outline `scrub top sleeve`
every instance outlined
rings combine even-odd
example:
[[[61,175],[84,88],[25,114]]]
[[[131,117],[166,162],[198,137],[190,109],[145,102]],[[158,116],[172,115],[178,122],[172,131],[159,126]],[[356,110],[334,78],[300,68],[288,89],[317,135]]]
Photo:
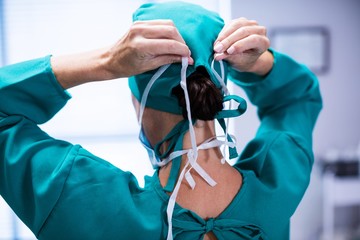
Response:
[[[272,229],[273,234],[277,235],[268,238],[270,239],[285,239],[278,236],[285,230],[281,229],[288,224],[290,218],[295,211],[303,196],[306,190],[310,180],[310,174],[312,167],[312,156],[307,153],[299,143],[299,139],[286,133],[276,132],[278,133],[269,132],[261,135],[256,138],[247,145],[236,164],[243,172],[245,176],[245,181],[252,185],[247,191],[246,201],[253,210],[250,214],[259,220],[259,225],[266,229]]]
[[[53,117],[66,103],[70,99],[70,95],[61,87],[55,77],[50,64],[50,56],[46,56],[46,57],[6,66],[0,69],[0,116],[5,116],[18,115],[23,116],[33,121],[38,124],[44,123]]]
[[[313,162],[312,139],[312,132],[317,118],[322,106],[322,102],[317,79],[307,67],[296,62],[289,57],[271,50],[274,56],[274,64],[272,70],[264,77],[260,77],[254,74],[231,70],[230,75],[232,82],[243,88],[250,100],[258,109],[258,115],[261,121],[258,131],[255,137],[245,148],[236,164],[239,168],[254,176],[254,195],[251,201],[263,211],[264,225],[271,221],[270,217],[288,221],[299,203],[309,183],[310,175]]]
[[[0,120],[0,194],[22,221],[37,235],[56,203],[61,194],[62,190],[72,166],[78,147],[72,145],[66,142],[53,139],[45,133],[33,122],[22,116],[9,116]]]
[[[243,88],[252,103],[258,107],[258,115],[261,121],[261,125],[259,129],[258,135],[268,131],[275,131],[286,132],[301,137],[306,147],[311,149],[312,145],[312,131],[319,113],[322,107],[322,101],[316,76],[306,67],[296,62],[286,55],[271,50],[274,56],[274,64],[272,69],[265,77],[261,77],[254,74],[240,72],[233,69],[230,72],[230,78],[234,83]]]
[[[45,122],[64,106],[69,96],[61,87],[56,80],[50,66],[50,56],[9,66],[0,69],[0,194],[20,218],[36,235],[40,230],[56,203],[60,195],[78,148],[66,142],[55,140],[39,129],[37,124]]]

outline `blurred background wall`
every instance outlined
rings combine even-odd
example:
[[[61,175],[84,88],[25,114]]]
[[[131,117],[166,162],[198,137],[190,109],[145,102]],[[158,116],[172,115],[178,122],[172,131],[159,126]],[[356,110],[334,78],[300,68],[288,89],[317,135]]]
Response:
[[[351,177],[334,178],[335,182],[324,189],[323,166],[328,162],[343,161],[341,162],[359,161],[360,125],[360,108],[358,104],[360,100],[360,79],[359,75],[360,63],[359,57],[360,51],[359,41],[360,37],[360,1],[356,0],[325,0],[313,1],[309,0],[299,1],[276,0],[270,1],[255,0],[251,1],[231,0],[231,7],[232,18],[243,17],[256,20],[261,24],[267,27],[270,38],[273,42],[277,39],[271,39],[272,33],[285,29],[289,32],[320,27],[326,29],[329,35],[328,61],[328,68],[324,71],[317,73],[319,80],[323,98],[324,106],[317,123],[314,133],[314,149],[316,160],[310,186],[302,202],[292,220],[292,239],[336,239],[359,239],[359,235],[354,233],[359,226],[360,205],[360,187],[359,176]],[[258,121],[255,109],[250,107],[246,115],[237,121],[235,127],[241,142],[245,143],[252,137],[258,125]],[[322,218],[326,218],[333,217],[337,231],[333,235],[321,234],[324,222]],[[333,209],[335,215],[327,214],[323,215],[324,209]],[[300,48],[295,44],[289,43],[287,47]],[[236,89],[238,94],[243,94],[241,90]],[[296,55],[287,53],[298,60]],[[359,167],[355,163],[353,167]],[[332,202],[328,203],[329,198]]]
[[[329,30],[330,38],[329,67],[326,72],[317,74],[320,82],[324,103],[324,108],[321,114],[314,133],[314,150],[317,155],[321,155],[334,148],[339,149],[357,148],[360,141],[360,108],[357,103],[360,102],[360,78],[358,72],[360,65],[359,55],[360,49],[358,42],[360,38],[360,1],[356,0],[345,0],[341,1],[333,0],[323,0],[313,1],[309,0],[297,1],[276,0],[270,1],[255,0],[251,1],[233,0],[231,8],[232,18],[243,17],[256,20],[261,24],[267,27],[270,35],[272,31],[285,27],[289,29],[317,27],[323,27]],[[298,47],[294,44],[294,48]]]

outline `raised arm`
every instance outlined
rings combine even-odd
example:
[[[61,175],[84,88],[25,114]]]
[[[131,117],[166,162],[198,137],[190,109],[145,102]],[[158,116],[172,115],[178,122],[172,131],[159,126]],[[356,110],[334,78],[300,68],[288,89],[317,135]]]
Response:
[[[181,62],[181,57],[189,56],[189,63],[193,62],[189,50],[172,22],[168,20],[157,20],[144,22],[135,22],[124,36],[116,43],[110,47],[71,55],[46,57],[4,67],[0,71],[0,112],[5,115],[22,115],[39,124],[47,121],[64,106],[69,97],[63,90],[85,83],[127,77],[147,71],[168,63]]]
[[[46,221],[60,197],[69,175],[72,171],[84,172],[73,166],[79,158],[89,166],[100,161],[79,146],[74,146],[67,142],[54,139],[42,131],[37,125],[45,122],[52,118],[66,103],[70,98],[65,89],[89,82],[118,78],[140,73],[160,66],[167,63],[181,61],[182,56],[189,56],[189,50],[182,40],[172,22],[168,21],[156,21],[152,22],[136,22],[125,36],[112,47],[66,56],[49,56],[0,68],[0,194],[27,226],[38,236]],[[85,178],[93,177],[89,172],[76,178],[79,183]]]
[[[150,70],[154,69],[166,64],[176,62],[181,62],[181,57],[189,57],[190,64],[194,62],[190,55],[190,51],[172,21],[168,20],[155,20],[153,21],[143,21],[135,22],[124,36],[117,43],[110,47],[89,52],[66,56],[52,57],[51,64],[57,78],[60,83],[65,89],[79,85],[88,82],[94,81],[107,80],[135,75]]]
[[[243,19],[234,21],[225,27],[219,38],[220,42],[215,43],[216,56],[218,60],[222,58],[229,61],[232,66],[230,70],[230,79],[237,85],[244,89],[249,99],[258,109],[258,115],[261,121],[260,126],[255,137],[245,148],[236,164],[241,169],[247,172],[248,182],[257,182],[253,187],[254,194],[253,198],[248,200],[254,205],[261,208],[263,222],[259,224],[273,229],[280,233],[284,230],[276,230],[277,226],[285,226],[298,205],[309,183],[312,166],[314,160],[312,148],[312,134],[315,123],[322,106],[322,101],[316,76],[306,67],[298,63],[286,55],[268,49],[269,41],[266,36],[265,28],[257,26],[256,22]],[[274,239],[281,239],[280,236],[273,236]],[[275,218],[277,222],[268,221]]]

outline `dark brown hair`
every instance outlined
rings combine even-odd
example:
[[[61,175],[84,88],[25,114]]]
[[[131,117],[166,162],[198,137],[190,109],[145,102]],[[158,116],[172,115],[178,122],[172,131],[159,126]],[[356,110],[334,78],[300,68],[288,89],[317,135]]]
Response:
[[[220,89],[217,88],[214,83],[210,80],[210,76],[204,67],[198,67],[195,72],[190,75],[187,79],[187,88],[188,90],[191,109],[191,114],[193,119],[206,120],[213,120],[216,114],[223,109],[223,95]],[[186,103],[184,94],[183,90],[180,85],[173,89],[173,94],[179,99],[179,104],[183,110],[183,117],[187,119]]]

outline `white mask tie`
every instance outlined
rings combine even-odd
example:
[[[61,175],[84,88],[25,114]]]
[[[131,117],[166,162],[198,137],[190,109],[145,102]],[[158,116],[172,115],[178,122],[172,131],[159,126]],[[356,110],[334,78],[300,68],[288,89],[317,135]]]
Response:
[[[219,82],[222,87],[222,89],[224,93],[226,96],[230,95],[230,93],[226,85],[225,84],[225,78],[223,61],[221,60],[219,61],[220,65],[221,76],[219,75],[215,69],[214,64],[215,60],[214,58],[211,64],[211,69],[214,75]],[[228,144],[225,144],[223,147],[223,155],[224,157],[221,161],[222,164],[225,164],[227,157],[226,147]],[[228,128],[226,128],[225,135],[225,139],[226,143],[228,143]],[[229,126],[229,118],[227,118],[226,121],[226,126]],[[229,104],[229,108],[230,110],[232,106],[232,102],[230,100]]]
[[[151,88],[155,82],[167,69],[171,64],[167,64],[160,67],[157,71],[152,77],[144,90],[143,95],[141,99],[139,114],[139,119],[138,121],[141,128],[143,114],[148,96],[149,93]]]

